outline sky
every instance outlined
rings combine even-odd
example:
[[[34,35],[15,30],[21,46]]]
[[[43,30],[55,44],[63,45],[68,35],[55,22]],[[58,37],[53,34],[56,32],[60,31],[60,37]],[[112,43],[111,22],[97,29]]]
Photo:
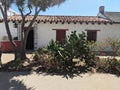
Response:
[[[120,12],[120,0],[66,0],[66,1],[59,6],[59,7],[57,6],[47,9],[46,12],[41,12],[41,14],[46,15],[72,15],[79,16],[77,15],[84,16],[96,16],[99,10],[100,5],[101,6],[105,6],[105,11],[109,11]]]
[[[55,6],[48,9],[44,12],[40,12],[40,15],[61,15],[76,16],[96,16],[99,11],[99,7],[102,6],[106,7],[105,8],[105,11],[118,12],[120,12],[120,0],[67,0],[59,6]]]

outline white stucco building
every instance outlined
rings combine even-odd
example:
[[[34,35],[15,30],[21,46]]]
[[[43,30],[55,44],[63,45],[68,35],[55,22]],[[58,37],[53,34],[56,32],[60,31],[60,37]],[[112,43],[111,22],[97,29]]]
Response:
[[[33,26],[33,28],[30,32],[28,36],[28,44],[29,49],[35,49],[46,46],[53,38],[53,40],[57,40],[59,41],[63,39],[71,33],[71,31],[77,30],[77,33],[81,33],[83,30],[88,36],[88,40],[100,41],[108,37],[111,37],[120,38],[120,12],[108,12],[104,11],[104,6],[100,7],[99,12],[97,16],[47,16],[41,15],[43,16],[38,16]],[[20,33],[21,27],[20,29],[21,16],[17,15],[12,15],[14,16],[9,17],[10,22],[10,26],[12,33],[13,37],[18,37],[19,40],[20,38]],[[1,24],[0,22],[0,40],[2,40],[2,37],[5,35],[7,35],[5,29],[3,21]],[[27,22],[28,24],[31,20],[33,16],[28,16],[26,20],[27,21],[26,25],[27,27]],[[16,23],[18,24],[17,28],[14,27],[15,22]]]
[[[4,23],[2,19],[3,15],[2,17],[2,14],[0,10],[0,40],[1,42],[3,38],[6,37],[7,37],[7,36]],[[11,31],[13,37],[16,37],[17,29],[16,31],[16,27],[15,29],[13,25],[15,25],[11,22],[9,23]],[[8,17],[9,16],[18,15],[18,13],[12,9],[11,8],[7,10]]]

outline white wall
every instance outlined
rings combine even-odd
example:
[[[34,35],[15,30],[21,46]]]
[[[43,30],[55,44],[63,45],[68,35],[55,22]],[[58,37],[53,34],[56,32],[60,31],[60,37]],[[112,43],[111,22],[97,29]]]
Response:
[[[5,27],[4,23],[0,23],[0,43],[2,41],[3,37],[3,36],[7,36],[6,28]],[[12,22],[9,23],[11,33],[13,37],[16,37],[17,35],[17,28],[14,28],[14,26]]]
[[[94,24],[90,24],[92,23],[87,24],[85,23],[81,24],[77,23],[78,24],[69,23],[71,24],[65,23],[64,24],[58,23],[59,24],[54,23],[50,24],[51,23],[44,23],[46,24],[42,23],[39,23],[38,26],[37,34],[38,34],[37,48],[39,48],[47,45],[51,40],[51,39],[56,40],[56,31],[51,29],[68,29],[67,33],[65,34],[69,35],[71,32],[72,31],[76,30],[78,32],[76,33],[81,33],[82,31],[87,32],[84,30],[88,29],[86,30],[101,30],[97,32],[97,41],[100,41],[108,37],[115,37],[120,38],[120,25],[118,24],[111,24],[113,25],[109,24],[105,25],[106,24],[96,24],[98,23]]]
[[[68,29],[68,31],[66,31],[67,37],[71,32],[72,31],[76,30],[78,32],[76,33],[81,33],[82,31],[87,32],[84,30],[88,29],[86,30],[101,30],[97,32],[97,41],[100,41],[108,37],[115,37],[120,38],[120,24],[111,24],[113,25],[109,24],[105,25],[106,24],[90,24],[92,23],[87,24],[85,23],[81,24],[77,23],[78,24],[69,23],[71,24],[66,23],[62,24],[63,23],[57,23],[59,24],[54,23],[50,24],[51,23],[40,23],[38,24],[37,25],[37,32],[35,33],[34,34],[38,33],[37,34],[37,48],[43,47],[47,45],[52,39],[55,40],[56,40],[56,30],[52,30],[55,29]],[[7,36],[7,33],[6,32],[4,23],[0,23],[0,41],[2,40],[3,36]],[[9,23],[11,32],[13,37],[16,37],[17,35],[17,28],[14,28],[14,26],[12,22]]]

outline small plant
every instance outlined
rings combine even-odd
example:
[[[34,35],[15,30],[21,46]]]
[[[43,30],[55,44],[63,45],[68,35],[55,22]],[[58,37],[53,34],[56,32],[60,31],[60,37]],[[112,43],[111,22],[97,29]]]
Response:
[[[8,40],[8,36],[3,36],[2,40]]]

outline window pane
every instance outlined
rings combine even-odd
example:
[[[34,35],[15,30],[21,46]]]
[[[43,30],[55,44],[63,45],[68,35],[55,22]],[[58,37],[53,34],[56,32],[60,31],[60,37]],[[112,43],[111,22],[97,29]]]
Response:
[[[90,41],[96,41],[97,37],[97,31],[95,31],[91,30],[92,31],[88,30],[90,31],[87,31],[87,40]]]

